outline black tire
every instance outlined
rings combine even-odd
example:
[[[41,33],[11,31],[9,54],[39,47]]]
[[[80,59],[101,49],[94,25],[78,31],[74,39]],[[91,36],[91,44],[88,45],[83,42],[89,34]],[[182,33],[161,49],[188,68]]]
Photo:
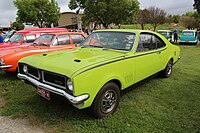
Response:
[[[96,118],[100,119],[104,117],[108,116],[114,113],[116,110],[118,106],[120,97],[120,92],[119,88],[115,83],[111,82],[108,83],[102,87],[102,88],[98,93],[93,102],[92,106],[91,110],[92,109],[93,114]]]
[[[167,78],[169,78],[171,76],[172,72],[173,61],[171,59],[167,64],[165,68],[161,73],[162,77]]]

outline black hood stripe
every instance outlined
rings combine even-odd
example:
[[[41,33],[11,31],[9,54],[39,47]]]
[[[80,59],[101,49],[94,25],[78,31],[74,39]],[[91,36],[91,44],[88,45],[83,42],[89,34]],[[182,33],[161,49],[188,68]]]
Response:
[[[92,69],[96,69],[95,68],[103,66],[109,64],[123,60],[134,58],[137,58],[138,57],[147,55],[156,53],[166,50],[164,49],[168,49],[166,48],[163,49],[158,51],[154,51],[142,54],[138,55],[131,56],[127,57],[125,57],[111,61],[100,64],[89,68],[80,72],[81,73],[76,74],[76,76],[81,74]]]

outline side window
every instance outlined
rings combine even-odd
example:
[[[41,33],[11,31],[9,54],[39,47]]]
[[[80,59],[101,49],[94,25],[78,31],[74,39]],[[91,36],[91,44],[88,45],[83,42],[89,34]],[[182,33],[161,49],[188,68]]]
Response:
[[[84,39],[85,38],[81,35],[77,35],[79,34],[75,35],[71,35],[73,43],[74,44],[80,44]]]
[[[61,35],[57,37],[57,45],[66,45],[70,44],[70,40],[69,35]]]
[[[35,34],[30,34],[32,35],[26,35],[23,42],[30,43],[34,42],[36,39],[36,38]]]
[[[150,34],[144,33],[146,34],[141,34],[139,37],[138,47],[137,48],[136,52],[150,51],[153,50],[164,47],[165,45],[165,43],[158,37],[152,34]]]
[[[154,36],[155,38],[156,43],[157,47],[157,49],[160,48],[165,47],[167,45],[158,37]]]

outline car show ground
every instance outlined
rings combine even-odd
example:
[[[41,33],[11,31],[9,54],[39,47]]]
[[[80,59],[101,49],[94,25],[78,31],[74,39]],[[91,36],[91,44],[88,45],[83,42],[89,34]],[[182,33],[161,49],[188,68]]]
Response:
[[[24,119],[12,119],[9,117],[0,116],[0,133],[44,133],[43,129],[38,127],[39,126],[34,126],[30,124],[28,120]]]
[[[159,78],[159,77],[151,79],[144,84],[137,87],[131,87],[129,92],[122,95],[119,108],[114,115],[101,120],[97,120],[88,115],[91,113],[84,110],[78,110],[67,104],[64,101],[58,100],[47,101],[38,96],[34,87],[25,84],[15,77],[4,72],[0,72],[0,133],[20,133],[34,131],[51,133],[52,132],[81,133],[96,132],[94,133],[103,132],[184,132],[182,133],[191,132],[200,132],[200,93],[199,89],[200,83],[199,81],[200,77],[200,61],[200,46],[180,45],[181,51],[181,58],[177,64],[173,68],[173,74],[171,78],[165,79]],[[14,128],[15,125],[18,128]]]
[[[5,116],[0,116],[0,133],[30,133],[28,132],[35,133],[44,133],[43,129],[37,126],[33,126],[33,125],[29,123],[29,121],[25,119],[21,119],[17,118],[18,119],[12,119],[11,117]],[[0,109],[4,107],[6,102],[4,99],[0,98]]]

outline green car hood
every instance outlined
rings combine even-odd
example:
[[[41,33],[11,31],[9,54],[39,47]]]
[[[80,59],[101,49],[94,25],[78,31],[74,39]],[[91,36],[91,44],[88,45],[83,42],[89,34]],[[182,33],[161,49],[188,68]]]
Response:
[[[114,59],[123,58],[125,53],[123,52],[111,50],[104,50],[100,48],[76,48],[72,50],[64,50],[35,55],[23,58],[19,62],[28,64],[41,69],[57,73],[68,76],[68,77],[72,77],[73,74],[77,74],[88,69],[89,68],[93,67]]]

